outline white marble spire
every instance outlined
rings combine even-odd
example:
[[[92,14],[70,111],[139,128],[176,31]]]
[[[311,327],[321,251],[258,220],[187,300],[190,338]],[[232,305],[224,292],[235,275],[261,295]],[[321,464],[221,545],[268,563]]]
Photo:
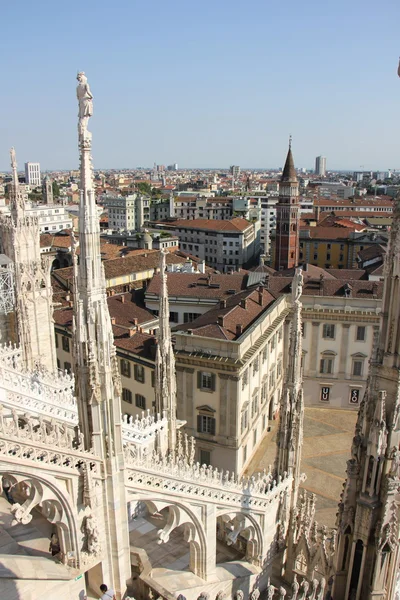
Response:
[[[292,507],[296,505],[297,499],[297,492],[300,481],[300,471],[301,451],[303,436],[303,413],[304,409],[302,371],[302,319],[301,312],[302,308],[301,297],[303,285],[302,268],[297,268],[292,283],[292,317],[290,333],[288,365],[286,371],[286,375],[281,397],[280,420],[278,439],[278,475],[287,472],[293,474],[294,482]]]
[[[166,251],[161,250],[160,273],[161,282],[159,312],[159,327],[157,339],[158,342],[157,347],[155,371],[155,390],[156,412],[162,414],[165,410],[168,420],[168,442],[169,450],[174,450],[176,442],[176,385],[175,360],[173,351],[169,321],[169,306],[166,267]]]
[[[103,576],[122,597],[126,587],[126,581],[130,573],[129,550],[123,456],[120,395],[121,387],[113,336],[106,295],[106,282],[100,252],[100,228],[95,196],[91,158],[92,135],[87,129],[90,116],[93,112],[93,98],[84,73],[78,73],[77,95],[79,103],[78,125],[80,164],[79,248],[79,265],[75,251],[76,245],[73,239],[74,271],[74,350],[76,385],[80,429],[84,435],[85,449],[92,450],[104,460],[104,484],[103,493],[108,505],[108,519],[104,521],[104,515],[94,515],[103,529],[102,536],[106,549],[107,560],[103,562]]]
[[[79,263],[74,255],[75,300],[74,304],[75,330],[75,357],[77,372],[77,395],[79,399],[81,428],[84,434],[87,448],[93,445],[96,453],[103,457],[122,451],[121,440],[120,381],[117,365],[113,335],[106,297],[106,285],[100,250],[100,228],[94,188],[91,155],[92,135],[87,128],[93,109],[92,95],[84,73],[78,73],[77,95],[79,102],[79,120],[78,124],[80,164],[79,246],[80,250]]]
[[[10,152],[12,173],[13,183],[12,188],[12,192],[10,200],[11,208],[11,216],[15,224],[19,218],[23,218],[25,215],[25,203],[22,195],[20,189],[17,168],[16,153],[14,148],[11,148]]]
[[[57,369],[55,343],[52,296],[52,289],[50,275],[51,258],[47,256],[42,256],[40,250],[40,231],[38,217],[26,216],[24,199],[18,180],[16,154],[13,147],[10,152],[13,182],[10,200],[11,215],[0,215],[0,235],[3,251],[14,263],[15,307],[15,320],[7,329],[7,333],[14,342],[16,336],[20,346],[25,367],[31,370],[46,369],[53,373]],[[3,324],[0,317],[0,330],[4,331]]]

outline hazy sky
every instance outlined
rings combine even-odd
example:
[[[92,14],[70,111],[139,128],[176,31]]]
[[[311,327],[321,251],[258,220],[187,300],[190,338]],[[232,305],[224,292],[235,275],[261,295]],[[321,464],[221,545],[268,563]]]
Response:
[[[371,169],[400,168],[400,80],[396,74],[400,43],[400,0],[372,0],[248,0],[244,2],[221,0],[172,0],[168,2],[156,0],[90,0],[66,2],[21,0],[2,4],[0,47],[3,63],[2,92],[0,96],[0,169],[9,169],[9,147],[15,145],[20,168],[25,161],[39,161],[43,169],[66,169],[78,167],[75,88],[77,70],[85,70],[94,96],[94,115],[89,124],[93,134],[94,168],[124,168],[176,162],[183,167],[229,167],[230,163],[248,167],[277,167],[284,162],[289,134],[293,134],[293,149],[296,166],[313,167],[316,154],[326,155],[328,168]]]

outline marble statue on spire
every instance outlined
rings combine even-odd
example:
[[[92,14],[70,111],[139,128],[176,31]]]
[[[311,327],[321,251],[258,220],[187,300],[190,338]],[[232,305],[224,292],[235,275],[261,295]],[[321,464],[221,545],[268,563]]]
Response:
[[[78,122],[78,127],[80,134],[87,130],[88,123],[89,119],[93,114],[93,96],[92,94],[84,72],[79,72],[77,75],[78,84],[77,89],[77,98],[79,103]]]

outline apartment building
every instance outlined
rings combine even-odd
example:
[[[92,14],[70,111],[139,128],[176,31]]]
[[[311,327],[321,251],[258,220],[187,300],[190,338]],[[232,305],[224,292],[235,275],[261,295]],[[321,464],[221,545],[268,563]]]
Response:
[[[288,311],[287,296],[276,299],[263,287],[252,288],[227,299],[198,318],[194,322],[177,326],[174,331],[177,381],[177,417],[186,421],[185,431],[196,438],[199,462],[242,473],[255,453],[264,434],[278,410],[283,378],[284,344],[284,324]]]
[[[386,246],[388,241],[388,235],[383,232],[357,231],[353,229],[344,227],[327,227],[318,225],[314,226],[301,228],[299,234],[299,260],[325,269],[329,268],[352,269],[357,267],[357,256],[359,252],[368,247],[378,245]]]
[[[217,270],[224,272],[237,269],[242,266],[256,260],[260,251],[260,221],[249,222],[244,219],[237,217],[229,220],[218,220],[194,219],[190,221],[182,220],[171,221],[160,223],[153,223],[154,227],[161,228],[174,234],[179,237],[179,245],[180,249],[198,257]]]
[[[31,162],[25,162],[25,182],[32,187],[37,187],[41,186],[41,180],[40,163],[36,162],[35,163]]]
[[[369,367],[369,363],[379,329],[379,317],[382,303],[383,283],[367,280],[368,273],[362,269],[345,270],[331,269],[327,271],[311,265],[304,265],[304,282],[302,299],[304,400],[306,405],[322,407],[357,409],[365,391]],[[288,270],[280,276],[270,277],[268,287],[276,295],[290,292],[293,270]]]
[[[64,206],[60,204],[47,205],[43,204],[34,204],[26,201],[25,211],[27,216],[38,217],[40,233],[53,233],[65,229],[71,229],[73,224],[73,220],[69,212],[68,206]],[[0,211],[5,214],[10,214],[10,207],[8,205],[0,208]]]

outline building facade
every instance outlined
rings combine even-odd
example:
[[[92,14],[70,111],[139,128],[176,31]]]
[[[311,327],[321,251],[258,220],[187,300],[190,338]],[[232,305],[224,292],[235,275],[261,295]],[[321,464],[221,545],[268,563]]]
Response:
[[[27,162],[25,165],[25,183],[33,187],[41,187],[41,180],[40,163]]]
[[[222,272],[226,272],[230,270],[236,270],[242,266],[256,260],[260,251],[260,221],[250,222],[244,219],[237,217],[232,219],[223,221],[218,220],[194,219],[189,222],[182,220],[153,224],[159,228],[171,232],[179,238],[179,245],[180,249],[198,257],[214,268]]]
[[[319,176],[325,177],[326,173],[326,157],[321,156],[317,156],[315,160],[315,174]]]

